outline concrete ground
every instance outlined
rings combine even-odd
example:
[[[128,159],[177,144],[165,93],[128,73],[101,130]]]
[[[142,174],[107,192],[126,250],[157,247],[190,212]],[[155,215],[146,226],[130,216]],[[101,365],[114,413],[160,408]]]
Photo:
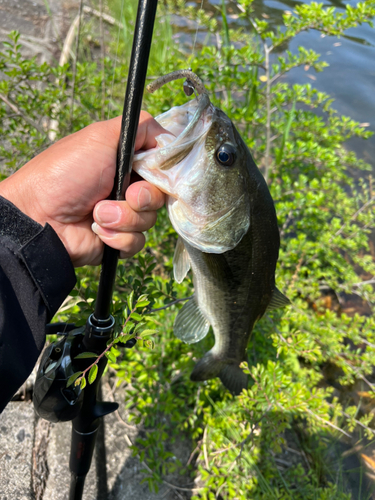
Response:
[[[37,417],[31,401],[16,402],[10,402],[0,417],[0,500],[68,500],[70,480],[69,463],[71,428],[71,422],[52,424]],[[97,443],[91,468],[86,480],[83,500],[169,500],[190,498],[191,494],[187,491],[179,490],[173,487],[184,488],[194,487],[190,478],[179,476],[166,478],[171,485],[162,484],[158,493],[150,493],[147,482],[141,482],[145,479],[144,466],[137,457],[133,457],[129,445],[135,441],[139,429],[126,423],[119,414],[112,414],[105,417],[99,430]],[[189,443],[181,439],[171,450],[183,464],[189,459],[190,449]],[[103,399],[123,403],[127,394],[123,390],[116,391],[115,399],[105,378],[103,385]]]

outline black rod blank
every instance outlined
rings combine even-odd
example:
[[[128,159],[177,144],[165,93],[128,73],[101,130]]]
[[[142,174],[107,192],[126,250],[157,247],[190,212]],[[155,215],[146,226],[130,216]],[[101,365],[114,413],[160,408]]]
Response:
[[[139,0],[130,64],[123,111],[121,131],[117,157],[117,165],[114,186],[110,199],[123,200],[125,191],[129,185],[133,158],[135,141],[138,125],[147,70],[157,4],[157,0]],[[98,290],[96,305],[93,319],[102,325],[110,317],[113,289],[115,280],[119,251],[105,245]]]

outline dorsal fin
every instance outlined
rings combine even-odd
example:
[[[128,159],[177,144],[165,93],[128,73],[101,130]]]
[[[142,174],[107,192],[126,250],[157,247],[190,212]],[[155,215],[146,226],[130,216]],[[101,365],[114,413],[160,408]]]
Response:
[[[290,300],[276,288],[274,289],[269,305],[268,303],[267,311],[278,308],[281,308],[291,304]]]
[[[175,320],[173,329],[175,336],[184,342],[190,344],[195,343],[203,339],[207,334],[209,330],[210,324],[203,315],[196,303],[194,296],[190,299],[189,299],[179,311]]]
[[[181,283],[186,276],[190,268],[190,262],[188,252],[187,252],[181,237],[178,238],[173,259],[173,265],[174,277],[177,282]]]

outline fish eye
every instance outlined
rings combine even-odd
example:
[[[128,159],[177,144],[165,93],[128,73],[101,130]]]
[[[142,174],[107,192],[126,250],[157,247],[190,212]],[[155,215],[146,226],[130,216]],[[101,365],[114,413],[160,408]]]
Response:
[[[236,156],[236,151],[234,147],[232,145],[228,144],[223,144],[216,152],[216,158],[218,162],[222,165],[227,166],[231,166],[235,162]]]

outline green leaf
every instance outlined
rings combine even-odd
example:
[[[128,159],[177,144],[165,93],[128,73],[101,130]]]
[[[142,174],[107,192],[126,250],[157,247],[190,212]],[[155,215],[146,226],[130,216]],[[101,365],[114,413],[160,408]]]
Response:
[[[155,268],[157,264],[158,263],[154,263],[150,265],[146,270],[145,274],[148,274],[152,272]]]
[[[278,166],[281,162],[283,157],[285,145],[289,137],[290,129],[293,122],[295,115],[295,113],[296,97],[293,101],[292,107],[290,113],[289,112],[289,117],[283,132],[282,140],[280,148],[276,157],[276,163]]]
[[[98,365],[96,364],[91,367],[91,368],[88,375],[88,380],[89,384],[92,384],[95,380],[97,376],[98,370]]]
[[[108,351],[105,355],[112,363],[116,363],[116,356],[112,353],[114,352]]]
[[[141,302],[137,302],[136,307],[137,308],[143,308],[150,304],[150,301],[139,301]]]
[[[136,335],[132,335],[128,334],[129,335],[126,335],[119,337],[119,342],[124,343],[125,343],[132,338],[136,337],[134,336]]]
[[[139,314],[135,312],[133,312],[131,316],[131,318],[137,321],[142,321],[142,316]]]
[[[138,335],[142,338],[146,337],[147,336],[153,335],[159,332],[157,330],[147,329],[143,331]]]
[[[134,293],[134,289],[130,294],[127,299],[127,302],[130,312],[133,308],[133,303]]]
[[[93,358],[97,358],[98,356],[97,354],[90,352],[89,352],[80,353],[80,354],[74,357],[76,358],[73,359],[80,359]]]
[[[155,347],[155,343],[152,339],[148,339],[143,341],[144,342],[144,346],[145,346],[150,349],[153,350]]]
[[[80,371],[79,371],[70,376],[67,382],[67,384],[66,386],[68,387],[73,384],[76,379],[84,372]]]
[[[81,380],[80,387],[82,391],[86,386],[86,380],[84,376]]]

